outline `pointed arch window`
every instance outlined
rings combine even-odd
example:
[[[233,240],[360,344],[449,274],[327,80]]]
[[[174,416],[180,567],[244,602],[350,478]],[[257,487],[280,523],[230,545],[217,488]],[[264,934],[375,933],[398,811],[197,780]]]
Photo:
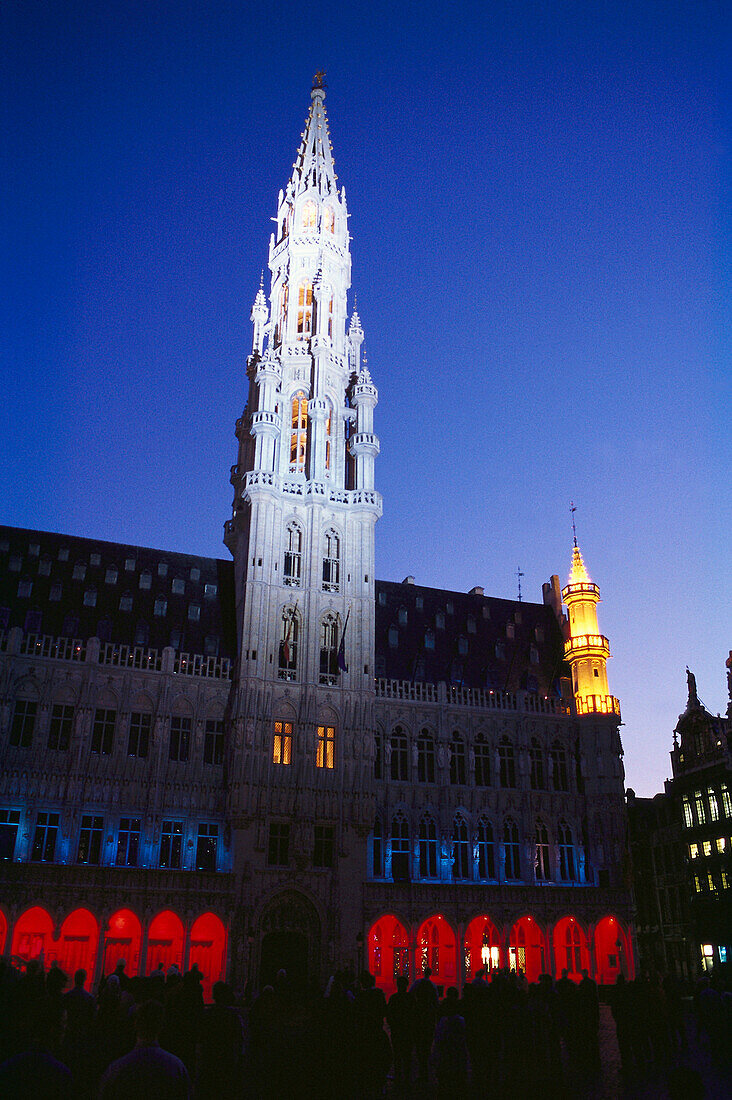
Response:
[[[500,780],[500,785],[504,788],[512,788],[516,786],[515,754],[513,745],[507,737],[502,737],[498,745]]]
[[[291,406],[290,472],[304,472],[305,466],[307,446],[307,428],[308,424],[307,399],[304,392],[300,391],[293,396]]]
[[[331,686],[337,684],[338,670],[337,658],[338,646],[338,625],[336,615],[329,613],[321,620],[320,655],[320,674],[319,679],[320,683]]]
[[[302,559],[302,545],[303,537],[301,528],[297,523],[293,522],[287,525],[286,531],[283,576],[283,582],[286,586],[299,587],[301,583]]]
[[[555,740],[551,746],[550,753],[552,762],[553,780],[553,787],[555,791],[564,791],[568,790],[568,779],[566,750],[559,740]]]
[[[322,587],[323,591],[339,592],[340,564],[340,540],[335,530],[330,530],[325,534],[324,543]]]
[[[332,405],[328,401],[326,407],[325,432],[325,476],[330,477],[331,461],[332,431],[333,414]]]
[[[332,295],[331,295],[328,301],[327,320],[327,333],[330,338],[332,338],[333,334],[334,299]]]
[[[529,750],[530,766],[530,784],[532,790],[543,790],[545,786],[544,754],[539,742],[536,738],[532,738]]]
[[[392,732],[390,742],[391,752],[390,773],[392,781],[404,782],[408,781],[408,743],[406,733],[402,726],[396,726]]]
[[[334,233],[335,227],[335,216],[333,208],[329,205],[325,205],[323,213],[323,229],[327,232]]]
[[[402,811],[398,811],[391,820],[391,868],[393,881],[398,882],[410,881],[409,869],[409,857],[410,849],[409,826],[405,816]]]
[[[478,733],[474,743],[475,783],[478,786],[486,787],[490,785],[490,747],[482,733]]]
[[[284,608],[280,623],[280,637],[278,661],[278,679],[292,681],[297,678],[298,655],[299,643],[300,623],[297,611],[293,608]]]
[[[421,879],[437,879],[437,834],[435,822],[431,816],[427,814],[422,817],[419,827],[418,847],[419,855],[419,874]]]
[[[496,879],[494,837],[492,824],[487,818],[481,817],[478,822],[477,835],[477,875],[480,880],[492,880]]]
[[[450,745],[450,783],[453,785],[463,785],[466,781],[466,765],[465,742],[457,731],[453,733]]]
[[[518,827],[515,821],[510,817],[505,819],[503,834],[505,858],[505,880],[520,880],[520,860]]]
[[[434,739],[428,730],[423,729],[420,734],[417,741],[417,751],[418,781],[424,783],[435,783],[435,746]]]
[[[297,339],[302,340],[307,339],[312,333],[313,297],[313,292],[312,283],[308,282],[302,282],[298,288]]]
[[[549,840],[547,828],[545,824],[542,820],[537,820],[536,825],[535,850],[535,873],[537,881],[549,881],[551,877],[550,855]]]
[[[470,869],[470,858],[468,829],[465,819],[460,813],[454,817],[452,841],[452,874],[454,880],[467,880],[471,878]]]
[[[560,820],[558,827],[560,870],[560,877],[563,881],[567,881],[571,882],[576,880],[576,866],[573,836],[571,828],[565,820]]]
[[[317,218],[317,206],[315,202],[311,200],[307,200],[304,204],[302,210],[302,229],[309,230],[316,228]]]

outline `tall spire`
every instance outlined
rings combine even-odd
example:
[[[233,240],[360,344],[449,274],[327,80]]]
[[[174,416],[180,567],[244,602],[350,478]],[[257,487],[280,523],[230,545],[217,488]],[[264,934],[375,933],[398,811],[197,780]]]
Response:
[[[610,653],[608,639],[599,633],[596,606],[600,598],[600,588],[590,580],[575,535],[570,572],[567,584],[562,591],[562,598],[567,607],[568,618],[565,645],[565,658],[572,668],[573,687],[578,714],[595,713],[619,714],[618,700],[609,694],[606,666]]]
[[[324,105],[325,95],[324,73],[320,72],[315,75],[311,96],[311,105],[293,169],[291,180],[292,191],[295,196],[310,188],[315,188],[321,197],[337,192],[337,177],[335,173],[328,123]]]

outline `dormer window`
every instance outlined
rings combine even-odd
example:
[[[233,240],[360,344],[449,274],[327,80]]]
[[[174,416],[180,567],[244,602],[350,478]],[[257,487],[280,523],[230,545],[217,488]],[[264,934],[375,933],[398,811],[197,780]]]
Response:
[[[307,230],[315,228],[317,220],[317,205],[311,200],[307,200],[304,204],[302,210],[302,229]]]

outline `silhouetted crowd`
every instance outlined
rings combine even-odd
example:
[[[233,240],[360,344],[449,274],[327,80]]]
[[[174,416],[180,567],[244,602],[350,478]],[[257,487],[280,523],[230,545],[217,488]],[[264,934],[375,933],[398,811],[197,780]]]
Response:
[[[388,1001],[370,974],[335,973],[324,991],[293,984],[283,971],[255,997],[236,993],[223,981],[213,986],[213,1005],[204,1005],[201,974],[195,967],[184,975],[174,966],[141,978],[128,978],[123,961],[101,981],[96,997],[85,991],[86,972],[77,970],[70,991],[68,976],[53,964],[46,974],[37,960],[19,969],[0,959],[0,1098],[42,1100],[46,1097],[112,1100],[220,1100],[232,1096],[255,1100],[372,1100],[380,1096],[466,1098],[577,1097],[595,1095],[600,1073],[600,1003],[597,985],[584,970],[580,982],[564,973],[556,982],[547,974],[530,986],[521,972],[480,971],[461,993],[451,986],[441,999],[428,967],[412,985],[402,976]],[[606,992],[615,1022],[624,1085],[630,1093],[650,1075],[663,1082],[667,1095],[692,1100],[705,1095],[701,1077],[691,1062],[681,985],[656,977],[627,982],[622,979]],[[695,1038],[724,1072],[731,1047],[732,994],[721,980],[699,982],[694,995]]]

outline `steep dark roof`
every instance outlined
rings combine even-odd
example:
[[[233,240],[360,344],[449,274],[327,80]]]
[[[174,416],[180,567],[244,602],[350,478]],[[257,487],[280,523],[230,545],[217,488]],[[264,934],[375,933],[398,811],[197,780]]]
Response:
[[[160,648],[171,645],[184,652],[234,657],[236,646],[233,562],[223,560],[38,531],[0,526],[0,630],[18,626],[31,633],[87,639],[96,635],[103,641]]]
[[[570,675],[564,662],[562,634],[554,612],[549,606],[490,597],[477,593],[462,593],[424,587],[413,584],[376,581],[376,675],[394,679],[461,684],[470,688],[491,688],[495,690],[533,690],[546,695],[556,693],[559,678]]]

